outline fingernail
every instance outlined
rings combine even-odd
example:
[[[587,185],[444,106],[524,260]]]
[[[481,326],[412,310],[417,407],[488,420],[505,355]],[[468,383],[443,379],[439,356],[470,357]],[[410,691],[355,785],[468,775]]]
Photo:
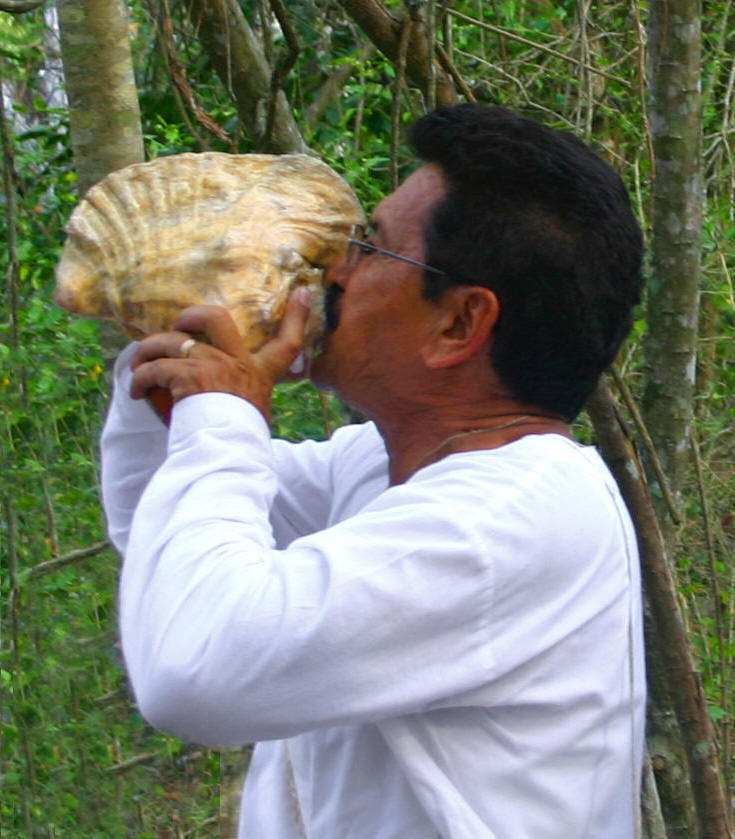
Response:
[[[298,302],[307,308],[311,308],[311,293],[310,289],[306,286],[299,286],[294,293]]]
[[[305,357],[303,352],[301,352],[292,363],[289,368],[289,371],[294,374],[299,374],[303,372],[305,368]]]

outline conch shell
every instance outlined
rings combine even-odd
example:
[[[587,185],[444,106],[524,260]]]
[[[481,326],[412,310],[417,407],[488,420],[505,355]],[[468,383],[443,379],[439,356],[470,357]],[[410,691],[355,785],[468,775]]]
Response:
[[[230,311],[249,349],[257,349],[275,332],[289,295],[295,286],[306,285],[315,289],[314,299],[321,302],[324,270],[345,252],[350,226],[364,222],[364,214],[350,186],[327,165],[307,155],[236,155],[210,152],[167,156],[114,171],[89,190],[70,217],[65,245],[56,270],[56,303],[77,314],[115,320],[134,338],[170,329],[181,309],[200,303],[222,305]],[[312,344],[323,328],[321,309],[316,305],[307,331]]]

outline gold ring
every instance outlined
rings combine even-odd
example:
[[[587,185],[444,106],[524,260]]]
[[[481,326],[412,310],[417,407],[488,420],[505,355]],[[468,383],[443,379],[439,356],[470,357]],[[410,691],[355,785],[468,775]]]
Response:
[[[179,357],[183,358],[187,358],[197,342],[195,339],[190,337],[185,340],[181,345],[179,349]]]

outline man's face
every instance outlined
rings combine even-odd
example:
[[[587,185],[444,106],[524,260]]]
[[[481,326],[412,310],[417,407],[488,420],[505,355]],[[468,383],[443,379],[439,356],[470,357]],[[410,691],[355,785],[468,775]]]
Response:
[[[330,316],[321,354],[312,362],[311,377],[317,385],[335,391],[342,399],[369,414],[378,401],[384,402],[411,385],[420,364],[419,350],[428,333],[437,306],[422,297],[422,269],[380,253],[366,253],[350,268],[343,259],[332,267],[327,275]],[[379,204],[373,215],[373,232],[368,240],[379,247],[421,262],[425,261],[424,231],[431,209],[447,190],[445,178],[437,165],[428,164],[415,171],[398,189]]]

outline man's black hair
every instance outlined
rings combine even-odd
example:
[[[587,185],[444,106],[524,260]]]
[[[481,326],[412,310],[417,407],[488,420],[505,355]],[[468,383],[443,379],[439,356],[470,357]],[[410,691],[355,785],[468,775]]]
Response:
[[[449,192],[434,209],[426,234],[427,263],[447,273],[445,277],[425,272],[424,296],[435,300],[450,286],[460,284],[484,286],[494,291],[500,301],[500,315],[492,336],[491,363],[504,384],[520,400],[571,420],[577,415],[604,369],[611,363],[632,324],[632,311],[641,294],[642,235],[634,217],[624,185],[613,169],[573,135],[553,129],[498,107],[467,104],[437,110],[415,122],[409,139],[422,159],[439,165],[449,178]]]

